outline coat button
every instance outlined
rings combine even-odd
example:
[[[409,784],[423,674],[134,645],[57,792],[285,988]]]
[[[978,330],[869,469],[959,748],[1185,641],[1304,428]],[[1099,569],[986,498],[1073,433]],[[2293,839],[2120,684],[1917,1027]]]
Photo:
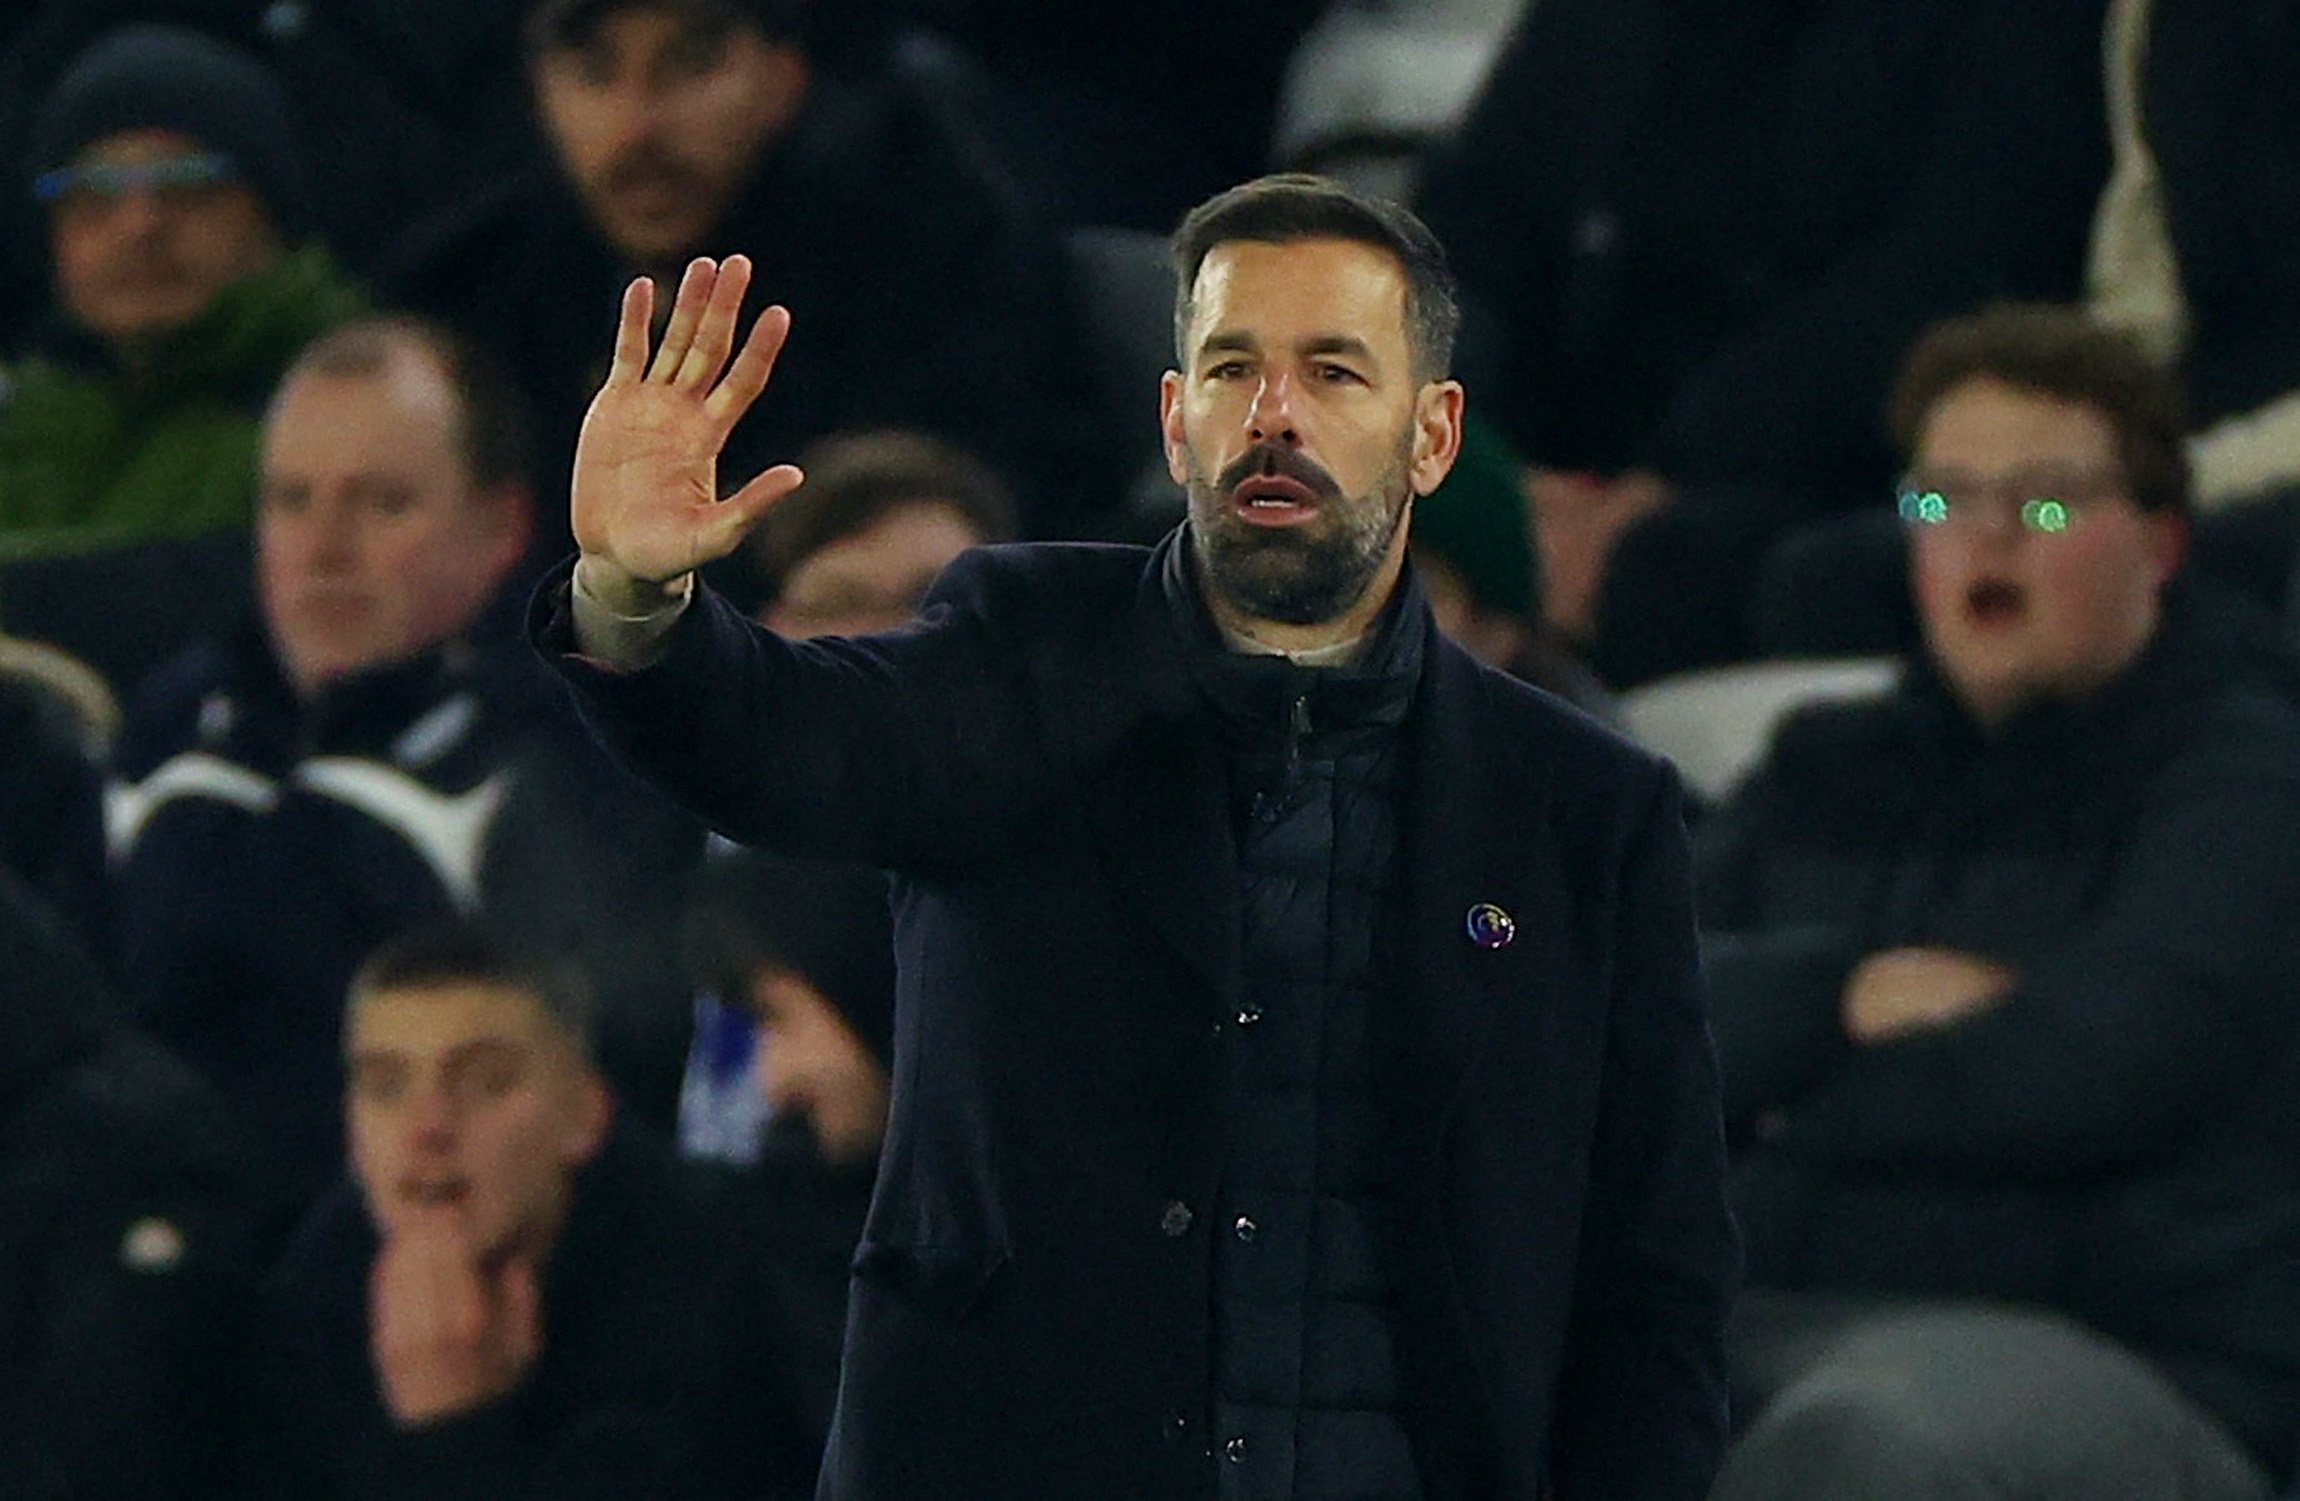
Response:
[[[1241,1009],[1237,1015],[1237,1021],[1240,1026],[1250,1026],[1260,1021],[1264,1015],[1262,1007],[1257,1004],[1248,1004]]]
[[[1234,1223],[1233,1230],[1236,1239],[1242,1242],[1252,1242],[1258,1233],[1258,1225],[1251,1217],[1240,1215]]]
[[[1165,1207],[1160,1222],[1161,1232],[1169,1238],[1180,1238],[1188,1233],[1195,1217],[1192,1211],[1183,1201],[1170,1201]]]
[[[1224,1453],[1227,1460],[1232,1463],[1242,1463],[1246,1457],[1247,1441],[1243,1435],[1229,1437],[1224,1446]]]

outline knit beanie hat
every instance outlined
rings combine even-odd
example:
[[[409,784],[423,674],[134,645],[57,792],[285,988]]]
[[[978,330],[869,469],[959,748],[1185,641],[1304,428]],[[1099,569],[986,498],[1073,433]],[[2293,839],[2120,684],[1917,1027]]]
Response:
[[[293,113],[277,80],[258,58],[207,35],[178,26],[139,24],[116,29],[91,46],[64,73],[41,104],[33,130],[30,166],[33,177],[66,165],[90,144],[120,132],[149,129],[175,131],[230,157],[284,231],[301,229],[306,208],[306,172]]]
[[[895,985],[891,920],[885,876],[870,867],[793,859],[756,850],[738,849],[715,857],[702,872],[687,931],[690,964],[699,980],[718,989],[723,1000],[738,1005],[754,970],[775,967],[798,975],[823,995],[883,1066],[891,1060]]]
[[[1454,467],[1437,489],[1415,505],[1411,536],[1414,546],[1432,551],[1455,568],[1480,606],[1532,620],[1540,615],[1540,569],[1527,526],[1528,514],[1520,483],[1521,463],[1507,441],[1492,426],[1474,418],[1465,421],[1462,446]]]

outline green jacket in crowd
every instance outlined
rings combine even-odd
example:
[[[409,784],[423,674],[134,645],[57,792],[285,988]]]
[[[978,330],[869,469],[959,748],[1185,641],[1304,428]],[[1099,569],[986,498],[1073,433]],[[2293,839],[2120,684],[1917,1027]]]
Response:
[[[99,551],[162,538],[184,537],[247,524],[252,513],[260,421],[265,402],[285,368],[311,339],[364,308],[364,295],[322,249],[310,248],[287,255],[275,268],[227,288],[194,320],[156,349],[148,366],[132,375],[108,356],[72,360],[61,353],[36,355],[8,370],[0,395],[0,561]]]

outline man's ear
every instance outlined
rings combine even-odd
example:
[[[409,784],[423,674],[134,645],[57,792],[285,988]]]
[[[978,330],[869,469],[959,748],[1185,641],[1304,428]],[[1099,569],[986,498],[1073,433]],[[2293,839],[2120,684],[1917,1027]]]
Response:
[[[2191,539],[2191,528],[2187,517],[2175,511],[2161,511],[2142,516],[2149,533],[2151,549],[2156,565],[2158,587],[2162,588],[2179,570],[2186,559]]]
[[[492,577],[500,580],[524,556],[533,538],[535,505],[532,488],[522,481],[502,481],[481,490],[472,498],[479,511],[481,540]]]
[[[594,1067],[586,1063],[579,1067],[570,1087],[575,1093],[575,1101],[561,1145],[563,1161],[570,1167],[581,1167],[598,1154],[612,1125],[615,1109],[614,1096]]]
[[[811,85],[811,68],[805,52],[798,47],[781,43],[771,43],[765,50],[761,105],[767,127],[767,138],[771,140],[781,136],[803,107]]]
[[[1417,392],[1413,456],[1410,478],[1413,493],[1425,496],[1435,491],[1449,473],[1459,455],[1462,441],[1465,404],[1464,389],[1458,381],[1447,380],[1427,383]]]

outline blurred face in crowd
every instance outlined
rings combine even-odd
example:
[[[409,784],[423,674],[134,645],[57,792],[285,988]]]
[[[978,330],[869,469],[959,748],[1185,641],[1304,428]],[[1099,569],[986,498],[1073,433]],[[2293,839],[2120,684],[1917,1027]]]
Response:
[[[482,1255],[546,1250],[565,1218],[576,1170],[598,1152],[610,1115],[607,1091],[583,1056],[581,1044],[524,989],[480,981],[447,981],[435,985],[377,990],[354,1001],[347,1018],[347,1127],[353,1170],[378,1229],[385,1236],[440,1217],[452,1218]]]
[[[785,636],[853,635],[892,628],[913,617],[932,582],[949,563],[982,539],[960,509],[941,501],[926,499],[893,507],[863,529],[824,546],[791,569],[774,601],[761,612],[762,622]]]
[[[2034,701],[2080,694],[2108,682],[2134,660],[2154,633],[2160,614],[2160,590],[2180,561],[2186,532],[2178,516],[2141,511],[2127,493],[2113,427],[2098,409],[1982,377],[1953,386],[1936,402],[1921,428],[1902,504],[1912,515],[1914,589],[1929,652],[1973,715],[1990,723]]]
[[[763,1032],[760,1085],[777,1120],[802,1119],[810,1126],[825,1160],[840,1164],[861,1163],[876,1156],[885,1131],[889,1086],[885,1070],[826,997],[804,978],[780,968],[762,967],[752,976],[750,1000]]]
[[[750,26],[701,21],[677,6],[636,4],[612,11],[598,20],[585,38],[545,50],[534,65],[534,84],[543,123],[564,168],[602,234],[635,266],[652,267],[674,262],[702,248],[749,177],[764,148],[788,123],[804,98],[806,64],[796,49],[770,42]]]
[[[265,420],[256,532],[260,596],[267,624],[291,682],[306,694],[355,670],[406,659],[464,630],[526,547],[528,500],[517,487],[481,488],[473,482],[464,450],[461,405],[450,379],[432,356],[409,343],[371,373],[340,374],[308,369],[289,376]]]
[[[265,206],[225,160],[186,135],[162,130],[135,130],[104,137],[83,150],[56,179],[49,202],[50,247],[58,298],[66,312],[88,332],[125,347],[168,333],[193,320],[225,287],[270,268],[282,254],[281,237]]]
[[[1248,619],[1300,628],[1378,612],[1403,566],[1410,499],[1434,490],[1459,450],[1460,387],[1417,378],[1407,341],[1405,273],[1394,257],[1377,248],[1337,238],[1280,243],[1233,241],[1215,246],[1196,274],[1183,352],[1187,368],[1165,375],[1160,396],[1169,473],[1186,488],[1197,559],[1215,602]]]

